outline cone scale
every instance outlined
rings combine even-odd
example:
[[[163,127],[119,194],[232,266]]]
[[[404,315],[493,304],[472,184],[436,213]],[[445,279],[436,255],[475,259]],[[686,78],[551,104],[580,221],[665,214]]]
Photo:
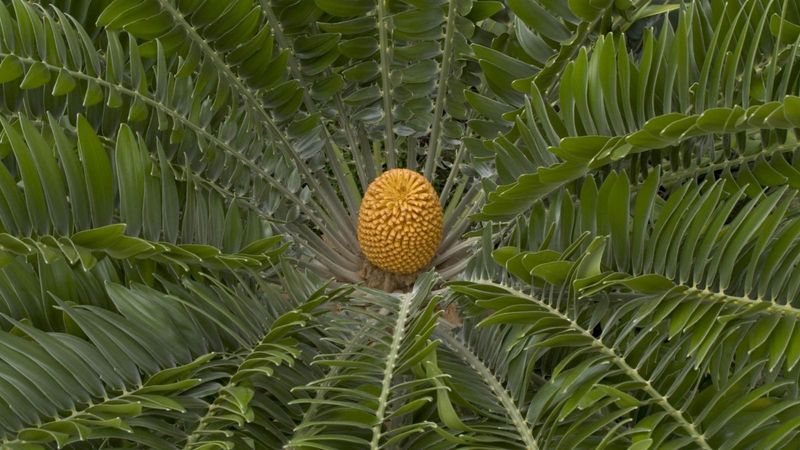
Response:
[[[360,206],[357,235],[362,251],[369,262],[386,272],[398,274],[410,274],[418,272],[427,266],[435,255],[442,238],[443,214],[439,199],[432,185],[421,174],[405,169],[392,169],[380,175],[369,186]]]

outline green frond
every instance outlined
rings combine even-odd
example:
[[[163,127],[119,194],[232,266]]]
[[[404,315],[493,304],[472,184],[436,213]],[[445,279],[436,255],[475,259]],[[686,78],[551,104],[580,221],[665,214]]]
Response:
[[[89,439],[103,439],[105,434],[116,429],[126,432],[131,440],[145,439],[154,440],[160,428],[158,416],[174,411],[185,412],[198,406],[193,396],[204,391],[199,387],[214,380],[204,378],[202,371],[217,360],[215,354],[253,342],[268,315],[263,305],[255,299],[241,298],[237,307],[229,303],[232,291],[201,288],[197,283],[186,280],[185,286],[194,296],[166,295],[142,285],[127,288],[114,283],[106,283],[107,294],[116,311],[98,306],[69,303],[53,297],[54,303],[63,315],[64,332],[46,332],[4,314],[4,318],[13,325],[11,332],[4,332],[3,347],[4,398],[15,398],[12,406],[2,412],[3,444],[24,449],[24,443],[70,442]],[[145,412],[152,417],[154,434],[148,431],[148,421],[141,422],[140,418]],[[181,435],[180,428],[175,428],[172,433]],[[192,420],[187,414],[183,420]]]
[[[267,217],[274,218],[282,201],[288,201],[325,229],[326,215],[316,207],[310,207],[296,195],[300,187],[297,181],[292,182],[291,166],[265,154],[257,137],[246,130],[259,125],[250,116],[225,113],[232,96],[212,90],[215,84],[191,76],[193,68],[185,66],[170,66],[163,47],[160,51],[153,40],[155,64],[147,63],[142,59],[146,52],[137,51],[135,41],[129,40],[129,54],[125,54],[117,33],[108,33],[109,53],[102,56],[89,38],[67,17],[55,9],[57,20],[44,11],[35,12],[26,4],[18,2],[18,11],[28,11],[30,20],[38,21],[54,30],[56,38],[62,41],[64,51],[44,54],[34,49],[40,47],[14,45],[0,51],[9,75],[2,78],[7,88],[21,77],[14,68],[44,70],[47,77],[46,83],[59,73],[59,79],[68,77],[73,81],[58,89],[58,78],[52,88],[56,99],[79,100],[66,102],[67,107],[75,104],[77,112],[85,114],[84,108],[98,107],[103,100],[112,108],[123,109],[117,119],[140,124],[157,121],[156,129],[164,131],[160,141],[145,136],[145,145],[157,147],[165,146],[164,156],[177,159],[181,172],[191,168],[186,175],[196,173],[203,183],[214,183],[218,179],[225,179],[225,185],[214,187],[225,196],[225,200],[251,204],[258,213],[264,214],[261,204],[274,204]],[[9,89],[9,100],[18,95],[24,103],[32,94],[31,88],[22,91]],[[8,13],[3,15],[6,29],[16,35],[19,28]],[[278,219],[292,221],[293,209],[285,210],[287,215]],[[113,140],[116,132],[113,125],[104,124]],[[249,195],[258,192],[258,196],[248,200]],[[152,81],[147,71],[152,70]],[[196,166],[204,167],[197,173]],[[93,129],[98,124],[94,118]]]
[[[521,340],[510,345],[536,348],[534,357],[545,362],[549,352],[559,353],[547,384],[533,396],[526,418],[537,430],[537,435],[542,441],[565,442],[575,445],[588,438],[599,449],[617,440],[649,440],[660,449],[690,445],[705,448],[716,448],[727,441],[724,430],[755,419],[765,445],[786,440],[791,434],[766,437],[772,431],[778,431],[781,423],[799,403],[791,398],[781,399],[792,380],[783,378],[763,380],[745,398],[740,395],[745,386],[761,378],[755,373],[764,368],[765,361],[757,358],[737,364],[733,373],[710,383],[703,381],[703,374],[712,366],[711,359],[693,351],[697,345],[697,333],[705,336],[708,332],[682,333],[668,345],[654,348],[645,344],[671,338],[666,322],[646,328],[636,327],[638,323],[659,323],[646,316],[659,308],[660,299],[652,297],[636,301],[605,315],[571,303],[563,305],[559,299],[547,300],[505,287],[486,283],[465,283],[452,286],[455,290],[475,300],[477,306],[491,311],[477,326],[508,326],[520,328]],[[618,429],[623,426],[632,432],[618,434]],[[717,412],[712,420],[707,420],[712,409]]]
[[[521,103],[484,109],[483,113],[509,122],[508,131],[501,137],[486,141],[482,146],[496,154],[497,168],[502,185],[490,195],[482,217],[506,219],[529,209],[533,202],[574,181],[610,166],[619,169],[626,168],[632,176],[646,177],[650,167],[663,167],[665,175],[683,180],[721,169],[752,170],[752,163],[781,151],[794,151],[796,138],[783,130],[796,128],[799,119],[795,115],[796,93],[789,88],[795,85],[796,46],[781,43],[767,24],[769,13],[757,9],[758,1],[750,1],[736,12],[723,1],[711,6],[713,22],[707,23],[699,5],[688,5],[680,8],[677,28],[665,23],[658,35],[645,33],[639,58],[632,58],[623,35],[601,35],[591,48],[582,48],[564,69],[558,93],[550,95],[535,82],[514,81],[515,95],[525,97]],[[786,70],[762,71],[757,65],[768,59],[786,61]],[[716,51],[727,51],[736,56],[729,62],[713,58]],[[701,59],[698,49],[711,48],[711,56]],[[779,2],[770,2],[767,11],[779,11]],[[631,101],[618,102],[619,95],[629,96]],[[660,71],[661,67],[675,67],[674,71]],[[734,29],[741,30],[741,35],[734,39]],[[746,60],[740,65],[738,55]]]
[[[250,427],[262,427],[270,436],[267,440],[263,438],[256,448],[273,445],[276,440],[283,441],[286,437],[279,432],[274,432],[272,424],[256,422],[256,410],[263,405],[266,399],[254,400],[255,395],[262,396],[266,394],[264,387],[269,388],[270,384],[264,379],[272,377],[279,366],[286,365],[292,366],[302,352],[300,342],[297,336],[312,319],[314,308],[343,294],[335,292],[326,293],[322,289],[297,308],[282,315],[273,321],[264,336],[252,347],[237,355],[238,363],[227,384],[219,388],[216,396],[195,428],[186,439],[184,449],[211,448],[237,448],[245,438],[241,436],[231,439],[235,430],[244,430],[244,435],[252,435],[253,441],[261,433],[245,428],[246,423]],[[262,413],[275,415],[274,407]],[[272,395],[280,396],[281,392],[276,392]]]
[[[190,391],[202,385],[202,366],[212,360],[213,354],[204,355],[189,363],[166,369],[154,374],[137,388],[115,395],[109,395],[96,401],[81,398],[81,408],[76,408],[69,414],[40,423],[33,427],[19,429],[15,436],[2,440],[4,448],[15,449],[44,449],[48,443],[57,443],[60,447],[75,442],[127,435],[134,442],[154,448],[169,448],[153,433],[148,432],[148,425],[155,426],[159,416],[167,416],[172,412],[187,412],[187,406],[192,404]],[[94,378],[89,365],[76,364],[78,354],[70,351],[71,341],[60,342],[57,336],[52,336],[23,327],[23,331],[30,332],[30,336],[54,357],[63,358],[62,361],[70,361],[70,367],[75,374],[73,380],[69,376],[61,378],[62,383],[80,381],[86,387],[101,385],[101,378]],[[150,418],[143,418],[134,428],[127,422],[149,413]],[[81,358],[91,355],[85,348]],[[105,394],[93,394],[98,398]]]
[[[403,295],[398,298],[376,291],[365,291],[363,300],[352,304],[346,310],[349,314],[332,324],[337,334],[342,334],[341,352],[317,357],[314,363],[329,368],[326,376],[296,389],[313,395],[295,400],[294,404],[307,405],[311,411],[295,429],[295,434],[287,444],[288,448],[303,448],[307,446],[324,446],[340,448],[356,445],[374,449],[401,443],[411,435],[422,432],[434,424],[427,420],[414,420],[414,412],[436,401],[443,386],[436,381],[435,358],[436,342],[429,340],[438,316],[433,312],[437,301],[426,301],[434,280],[428,273],[418,283],[413,292]]]
[[[501,380],[490,367],[457,336],[453,336],[451,331],[445,329],[436,335],[441,336],[448,349],[452,351],[454,360],[445,367],[445,357],[441,358],[441,364],[444,372],[449,374],[454,394],[465,398],[465,403],[471,406],[478,415],[495,419],[497,423],[492,422],[473,425],[474,437],[463,437],[466,442],[482,442],[488,445],[488,438],[494,433],[496,441],[491,445],[506,448],[524,448],[530,450],[535,450],[539,447],[528,422]],[[500,341],[501,337],[496,335],[478,342],[487,343]],[[491,356],[493,361],[506,355],[496,354]],[[514,383],[516,388],[523,388],[525,383]],[[506,364],[500,364],[502,370],[510,370]],[[512,429],[516,439],[508,439]],[[506,373],[511,384],[512,373]]]

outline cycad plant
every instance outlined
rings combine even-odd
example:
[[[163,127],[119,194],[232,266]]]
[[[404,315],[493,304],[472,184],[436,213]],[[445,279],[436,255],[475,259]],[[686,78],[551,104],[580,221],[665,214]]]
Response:
[[[122,448],[163,449],[800,449],[800,191],[800,5],[794,0],[2,0],[0,15],[0,448],[14,450]]]

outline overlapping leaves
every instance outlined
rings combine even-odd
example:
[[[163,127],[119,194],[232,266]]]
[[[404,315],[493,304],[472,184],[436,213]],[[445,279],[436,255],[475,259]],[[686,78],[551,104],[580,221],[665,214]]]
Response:
[[[14,449],[103,446],[151,448],[577,448],[785,448],[798,435],[798,308],[800,237],[795,196],[800,183],[796,129],[800,126],[797,57],[800,11],[787,0],[711,0],[691,3],[578,0],[440,1],[184,0],[39,2],[12,0],[0,3],[0,255],[0,398],[0,438]],[[441,192],[447,232],[434,266],[444,278],[478,275],[433,295],[435,275],[424,275],[408,295],[322,287],[317,275],[350,282],[364,279],[354,227],[361,192],[382,169],[403,166],[423,171]],[[488,193],[484,229],[460,241]],[[283,261],[278,232],[296,245]],[[471,263],[464,255],[478,241],[483,247]]]
[[[677,11],[677,27],[666,22],[657,35],[647,29],[639,55],[631,55],[623,35],[601,35],[591,49],[581,48],[565,67],[556,92],[549,94],[529,79],[516,79],[513,84],[516,93],[528,95],[511,110],[499,103],[494,109],[513,126],[505,135],[484,144],[496,157],[501,186],[490,196],[484,217],[507,218],[530,207],[532,202],[589,173],[608,166],[622,167],[646,177],[648,168],[661,166],[684,178],[712,173],[719,168],[751,168],[759,153],[765,157],[794,145],[795,137],[782,131],[797,127],[796,46],[789,44],[791,21],[797,13],[791,6],[781,7],[779,2],[717,2],[708,6],[688,5]],[[783,17],[792,18],[787,25],[769,26],[770,19]],[[785,61],[784,70],[772,63],[765,71],[759,68],[766,60]],[[715,57],[719,48],[736,56],[730,60]]]

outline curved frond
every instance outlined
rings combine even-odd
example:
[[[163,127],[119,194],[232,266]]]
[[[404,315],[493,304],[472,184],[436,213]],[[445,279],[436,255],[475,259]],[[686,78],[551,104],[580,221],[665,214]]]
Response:
[[[508,448],[516,447],[534,450],[539,448],[529,423],[502,381],[493,371],[467,344],[440,324],[440,332],[435,335],[442,337],[443,341],[453,353],[453,357],[459,358],[461,363],[467,366],[460,366],[454,361],[447,361],[445,354],[439,357],[443,372],[451,375],[450,382],[456,395],[467,398],[467,405],[473,405],[482,417],[492,414],[492,418],[503,417],[498,423],[486,423],[471,425],[476,431],[474,441],[488,443],[489,435],[496,434],[496,441],[493,445]],[[487,344],[501,338],[495,335],[490,339],[486,339],[482,342]],[[516,439],[509,440],[509,429],[513,429]],[[488,402],[488,398],[494,400],[493,404]],[[461,437],[468,442],[470,437]]]
[[[69,303],[53,298],[63,316],[65,332],[46,332],[3,314],[13,326],[12,333],[3,332],[2,349],[3,397],[16,399],[2,413],[2,444],[11,448],[26,448],[30,444],[54,442],[64,445],[70,442],[98,439],[120,439],[140,442],[153,448],[172,448],[159,441],[165,432],[172,433],[171,441],[183,434],[181,427],[191,424],[204,392],[215,385],[214,366],[226,362],[217,355],[253,341],[269,319],[269,312],[257,299],[241,296],[236,305],[229,303],[234,292],[227,288],[209,289],[186,279],[185,288],[171,289],[177,294],[167,295],[140,284],[128,288],[108,282],[105,290],[116,311],[98,306]],[[162,422],[174,412],[182,412],[181,421],[165,429]]]
[[[374,449],[401,443],[411,435],[419,433],[434,424],[430,421],[415,419],[414,412],[435,401],[444,385],[437,379],[434,357],[437,343],[429,339],[436,322],[436,298],[428,302],[428,295],[434,280],[430,273],[420,281],[413,292],[396,297],[375,291],[366,291],[363,305],[353,303],[346,311],[354,316],[350,319],[343,317],[332,324],[345,340],[339,353],[319,356],[313,363],[330,368],[327,375],[304,386],[295,387],[295,391],[306,391],[313,396],[293,400],[293,404],[306,404],[314,410],[295,428],[295,434],[286,446],[293,448],[321,445],[336,448],[349,448],[356,445]],[[353,321],[363,317],[364,331]]]
[[[291,366],[302,353],[301,344],[297,336],[312,319],[313,311],[322,304],[345,293],[320,290],[297,308],[282,315],[273,321],[264,336],[252,347],[235,355],[238,361],[236,369],[230,376],[226,385],[219,388],[213,401],[192,432],[186,437],[185,449],[210,448],[239,448],[250,434],[257,448],[274,445],[276,440],[285,441],[286,437],[271,424],[256,421],[256,416],[275,415],[274,404],[270,410],[255,412],[270,403],[269,396],[275,396],[278,401],[285,392],[268,393],[272,385],[265,380],[272,377],[280,366],[285,365]],[[259,431],[245,429],[246,424],[250,427],[263,428]],[[244,433],[233,433],[237,430],[244,430]],[[287,433],[291,429],[282,431]]]
[[[677,26],[665,23],[658,35],[647,31],[637,55],[631,55],[623,36],[602,35],[591,48],[582,48],[565,67],[555,102],[536,84],[522,79],[515,81],[516,95],[525,94],[524,101],[503,112],[502,118],[509,121],[510,131],[484,145],[494,150],[502,185],[490,194],[483,217],[507,218],[530,209],[533,202],[578,179],[611,166],[646,178],[651,167],[662,167],[665,175],[681,179],[713,173],[719,169],[752,171],[755,162],[776,153],[794,150],[795,137],[783,131],[797,127],[795,78],[796,47],[775,37],[784,31],[769,26],[769,17],[781,11],[778,1],[763,6],[756,0],[739,7],[737,2],[719,2],[709,7],[712,13],[708,16],[700,5],[687,5],[677,10]],[[770,61],[785,60],[786,70],[777,71],[774,64],[763,74],[757,65]],[[718,52],[734,54],[730,61],[714,57]],[[700,55],[700,49],[711,48],[711,55]],[[620,95],[630,97],[630,101],[617,101]]]
[[[647,314],[658,308],[658,299],[651,297],[633,302],[606,315],[598,314],[569,302],[566,306],[556,298],[546,300],[505,287],[486,283],[462,283],[452,288],[475,300],[477,306],[492,311],[477,326],[517,327],[522,333],[522,341],[511,345],[532,346],[536,358],[546,361],[548,353],[557,352],[561,356],[554,361],[547,384],[530,399],[527,418],[537,430],[540,439],[577,445],[587,438],[599,449],[619,440],[633,442],[644,439],[658,448],[689,446],[716,448],[726,442],[725,431],[745,420],[754,421],[765,446],[790,439],[791,433],[772,435],[799,403],[786,388],[793,382],[782,378],[763,380],[743,398],[739,393],[760,376],[754,375],[766,362],[758,359],[736,366],[732,374],[705,384],[702,377],[713,363],[691,351],[696,342],[690,333],[682,334],[668,346],[654,347],[645,344],[669,338],[669,328],[666,323],[645,328],[635,327],[640,320],[648,324]],[[583,410],[579,405],[592,406]],[[709,415],[712,409],[718,413]]]

